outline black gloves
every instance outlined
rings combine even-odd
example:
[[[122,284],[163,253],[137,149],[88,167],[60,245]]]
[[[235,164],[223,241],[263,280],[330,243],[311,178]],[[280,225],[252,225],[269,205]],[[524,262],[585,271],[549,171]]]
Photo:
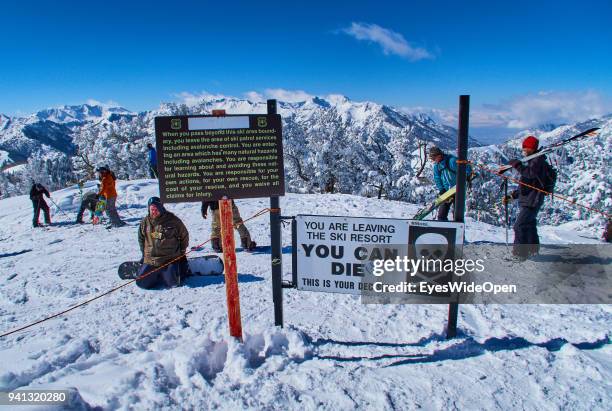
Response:
[[[516,159],[513,159],[509,161],[509,165],[516,169],[519,169],[522,164],[520,160]]]

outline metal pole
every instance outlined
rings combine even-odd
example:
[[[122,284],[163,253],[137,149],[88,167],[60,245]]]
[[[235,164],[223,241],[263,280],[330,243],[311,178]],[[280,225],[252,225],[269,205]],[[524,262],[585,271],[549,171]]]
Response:
[[[509,240],[509,233],[508,235],[509,227],[509,216],[508,199],[507,201],[508,193],[508,180],[504,179],[503,185],[504,191],[504,195],[505,221],[504,223],[505,227],[505,238],[506,248],[508,248]]]
[[[466,164],[460,160],[467,161],[468,141],[469,117],[469,95],[461,95],[459,99],[459,115],[458,136],[457,157],[459,161],[457,169],[457,174],[454,217],[455,222],[464,222],[465,207],[467,179],[466,170]],[[454,338],[457,334],[457,327],[459,303],[449,303],[449,312],[447,328],[447,338]]]
[[[280,202],[278,196],[270,197],[270,217],[271,257],[272,279],[272,288],[275,324],[277,326],[283,327],[282,279],[282,253],[281,230],[281,219]],[[277,114],[277,102],[274,98],[267,101],[267,110],[268,114]]]
[[[291,223],[292,239],[292,279],[293,287],[297,288],[298,284],[297,275],[297,224],[295,218],[293,218]]]

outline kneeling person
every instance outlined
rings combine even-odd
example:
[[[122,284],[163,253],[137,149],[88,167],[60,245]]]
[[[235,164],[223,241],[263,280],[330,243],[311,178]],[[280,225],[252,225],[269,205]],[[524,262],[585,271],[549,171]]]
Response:
[[[77,224],[84,224],[83,217],[86,210],[90,210],[90,217],[93,221],[94,214],[99,198],[98,192],[91,191],[86,193],[83,197],[77,216],[76,221]]]
[[[189,234],[183,222],[176,216],[164,208],[159,197],[151,197],[148,202],[149,215],[141,221],[138,235],[141,252],[143,253],[143,264],[138,273],[139,277],[158,268],[163,267],[141,279],[136,280],[137,285],[143,288],[151,288],[161,285],[172,287],[179,286],[185,265],[185,258],[178,258],[185,255],[189,240]],[[166,266],[169,262],[175,260]]]

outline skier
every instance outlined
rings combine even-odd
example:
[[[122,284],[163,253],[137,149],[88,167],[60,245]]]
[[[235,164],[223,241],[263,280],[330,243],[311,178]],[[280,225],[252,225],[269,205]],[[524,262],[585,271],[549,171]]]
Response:
[[[157,161],[157,156],[156,151],[152,144],[148,142],[147,146],[148,152],[148,158],[149,168],[150,178],[158,178]]]
[[[186,275],[187,261],[184,255],[189,243],[189,234],[183,222],[176,216],[165,209],[158,197],[151,197],[148,201],[148,216],[141,221],[138,236],[139,244],[143,256],[141,262],[143,263],[138,273],[141,276],[169,263],[170,264],[136,281],[137,285],[146,289],[152,288],[158,285],[164,285],[168,287],[180,286],[181,278]]]
[[[93,214],[95,211],[98,202],[99,196],[97,192],[93,191],[89,191],[83,196],[77,216],[76,221],[77,224],[83,224],[83,215],[85,210],[89,210],[91,218],[93,218]]]
[[[106,166],[101,166],[96,171],[100,173],[101,185],[100,193],[98,193],[99,197],[104,197],[106,201],[106,212],[110,219],[111,223],[107,228],[116,227],[121,227],[127,224],[121,220],[117,212],[115,204],[116,204],[117,193],[115,187],[116,178],[113,172]]]
[[[515,235],[512,254],[520,261],[525,261],[528,257],[539,253],[539,238],[537,230],[537,215],[545,199],[544,193],[521,184],[512,194],[504,197],[502,201],[505,204],[513,199],[518,199],[520,210],[519,214],[513,227]],[[531,159],[525,165],[518,159],[509,160],[509,164],[520,173],[520,182],[543,189],[549,184],[550,177],[548,171],[551,167],[546,161],[546,156],[542,155]],[[527,136],[522,143],[522,149],[525,156],[532,155],[538,151],[539,141],[535,136]]]
[[[213,220],[211,226],[211,244],[214,251],[220,253],[222,250],[220,235],[220,229],[221,231],[219,206],[217,201],[203,201],[201,209],[202,217],[207,220],[207,213],[209,206],[213,214]],[[238,209],[233,200],[232,201],[233,224],[240,236],[242,248],[246,250],[251,251],[256,248],[256,242],[252,241],[249,231],[244,224],[242,220]]]
[[[456,185],[457,163],[457,158],[450,154],[446,154],[439,148],[434,146],[429,149],[429,158],[434,162],[433,173],[435,184],[439,192],[440,196]],[[448,221],[448,216],[451,206],[454,202],[454,196],[440,204],[438,210],[438,215],[437,220],[442,221]],[[467,164],[467,176],[471,175],[471,166]]]
[[[32,181],[32,186],[30,192],[30,198],[32,202],[33,208],[33,227],[40,227],[39,221],[40,210],[43,209],[45,224],[51,225],[50,211],[48,206],[44,199],[43,195],[50,199],[49,191],[41,184]]]

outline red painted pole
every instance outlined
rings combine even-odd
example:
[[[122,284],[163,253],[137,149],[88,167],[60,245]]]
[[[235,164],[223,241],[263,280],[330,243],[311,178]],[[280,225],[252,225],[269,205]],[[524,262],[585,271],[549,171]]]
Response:
[[[224,259],[224,265],[226,290],[230,335],[242,341],[242,331],[238,282],[234,235],[232,204],[231,200],[225,199],[219,201],[219,207],[221,227],[221,236]]]

